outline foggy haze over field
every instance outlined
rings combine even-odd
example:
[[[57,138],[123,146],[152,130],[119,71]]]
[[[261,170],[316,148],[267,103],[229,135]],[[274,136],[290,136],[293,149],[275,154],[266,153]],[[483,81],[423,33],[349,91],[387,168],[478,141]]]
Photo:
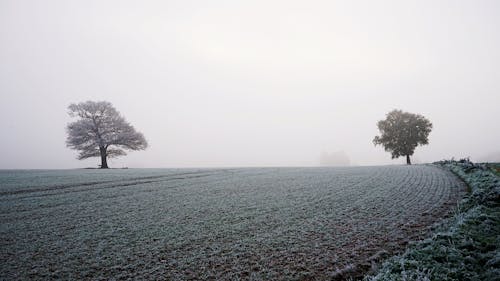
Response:
[[[67,113],[68,104],[90,100],[111,102],[132,125],[146,137],[150,148],[108,162],[111,167],[315,166],[338,158],[353,165],[404,164],[404,158],[392,160],[382,147],[373,145],[372,140],[378,133],[376,125],[392,108],[422,114],[433,123],[428,145],[417,148],[413,159],[415,163],[470,156],[473,161],[500,161],[500,54],[500,2],[496,1],[226,1],[41,1],[2,0],[0,7],[0,168],[68,168],[97,166],[99,158],[82,161],[75,159],[77,153],[66,147],[66,125],[73,120]]]

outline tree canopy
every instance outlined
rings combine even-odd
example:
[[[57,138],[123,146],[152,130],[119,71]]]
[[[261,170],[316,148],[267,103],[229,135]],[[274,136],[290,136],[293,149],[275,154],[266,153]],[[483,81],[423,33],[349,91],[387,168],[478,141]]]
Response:
[[[120,114],[109,102],[103,101],[96,102],[92,101],[88,101],[76,104],[72,104],[68,107],[70,116],[80,118],[76,121],[68,124],[67,129],[68,134],[66,143],[68,147],[79,151],[78,159],[80,160],[92,157],[101,157],[101,168],[108,168],[107,161],[107,157],[111,158],[126,155],[125,150],[141,150],[146,149],[148,145],[142,133],[136,131]]]
[[[382,145],[386,151],[390,152],[393,159],[403,156],[406,156],[407,164],[411,164],[410,156],[414,154],[415,148],[419,145],[424,145],[428,144],[428,137],[432,129],[432,123],[422,115],[405,112],[398,110],[393,110],[386,115],[386,119],[378,122],[377,125],[380,132],[380,136],[375,136],[373,143],[376,145]]]

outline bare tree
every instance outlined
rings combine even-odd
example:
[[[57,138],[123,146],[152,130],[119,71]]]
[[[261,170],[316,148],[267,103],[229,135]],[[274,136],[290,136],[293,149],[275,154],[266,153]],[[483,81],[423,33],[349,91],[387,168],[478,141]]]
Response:
[[[67,125],[68,138],[66,142],[68,147],[79,151],[78,160],[94,157],[101,157],[101,168],[108,168],[107,161],[107,157],[111,158],[126,155],[125,149],[130,150],[142,150],[146,149],[148,145],[142,133],[137,132],[120,114],[109,102],[101,101],[97,102],[91,101],[76,104],[72,104],[68,107],[70,116],[79,118],[80,119]]]
[[[422,115],[405,112],[398,110],[393,110],[387,114],[386,119],[382,120],[377,123],[378,128],[381,133],[381,136],[376,136],[373,141],[375,145],[381,144],[380,145],[384,146],[385,150],[391,153],[393,159],[402,156],[406,156],[407,165],[411,165],[410,156],[413,155],[415,148],[419,145],[424,145],[428,144],[428,136],[432,129],[432,123]]]

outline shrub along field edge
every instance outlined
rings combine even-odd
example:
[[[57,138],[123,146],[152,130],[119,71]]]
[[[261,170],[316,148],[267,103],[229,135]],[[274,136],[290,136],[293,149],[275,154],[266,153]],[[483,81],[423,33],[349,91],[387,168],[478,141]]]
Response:
[[[430,238],[412,243],[403,254],[393,257],[383,263],[374,275],[366,276],[363,280],[367,281],[392,280],[500,280],[500,178],[492,168],[485,164],[475,164],[466,159],[458,161],[441,161],[434,164],[450,170],[463,180],[469,186],[469,192],[459,204],[455,214],[441,223]]]

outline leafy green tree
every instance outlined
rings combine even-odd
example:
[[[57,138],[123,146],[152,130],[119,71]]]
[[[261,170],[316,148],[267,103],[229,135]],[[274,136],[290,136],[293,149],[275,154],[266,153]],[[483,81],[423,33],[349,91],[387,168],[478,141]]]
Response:
[[[386,115],[386,119],[378,122],[377,125],[380,132],[380,136],[376,136],[372,142],[376,145],[382,145],[386,151],[391,153],[392,159],[398,158],[402,156],[406,156],[407,165],[411,165],[410,156],[413,155],[415,148],[419,145],[424,145],[428,144],[428,136],[432,129],[432,123],[422,115],[405,112],[398,110],[393,110]]]

